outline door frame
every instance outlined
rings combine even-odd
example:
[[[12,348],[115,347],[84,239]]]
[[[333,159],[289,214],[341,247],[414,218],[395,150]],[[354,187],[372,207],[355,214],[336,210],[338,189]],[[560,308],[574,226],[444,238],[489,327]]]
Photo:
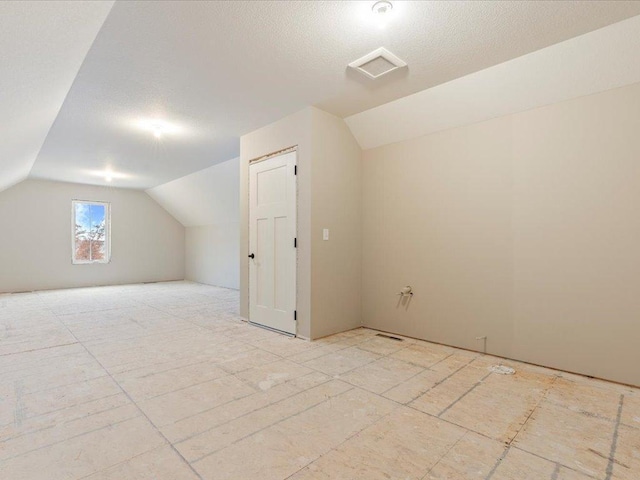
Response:
[[[247,187],[248,198],[247,199],[248,211],[247,220],[248,224],[247,229],[247,252],[251,252],[251,190],[250,186],[251,180],[251,166],[258,163],[291,153],[295,153],[294,171],[295,201],[295,235],[296,240],[295,257],[294,307],[296,313],[295,322],[295,333],[286,332],[258,323],[252,321],[251,316],[251,262],[247,262],[247,299],[248,303],[247,308],[247,319],[249,324],[287,336],[294,337],[298,336],[298,324],[297,314],[298,292],[298,223],[299,208],[298,199],[299,194],[297,173],[298,161],[298,145],[284,148],[256,158],[249,160],[248,164]]]

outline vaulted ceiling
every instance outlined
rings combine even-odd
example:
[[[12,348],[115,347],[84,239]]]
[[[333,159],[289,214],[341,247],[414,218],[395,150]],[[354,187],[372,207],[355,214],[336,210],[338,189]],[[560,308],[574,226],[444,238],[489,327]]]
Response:
[[[148,189],[237,156],[241,135],[312,104],[344,118],[639,14],[640,2],[574,1],[538,2],[394,2],[393,14],[381,26],[368,1],[316,2],[270,1],[195,2],[166,1],[158,2],[0,2],[0,37],[2,44],[0,69],[2,141],[0,145],[0,190],[26,176],[104,185],[108,176],[114,186]],[[408,63],[410,68],[397,71],[373,82],[346,68],[348,63],[383,45]],[[157,139],[146,125],[159,118],[171,127]]]
[[[87,53],[110,10],[114,2],[0,2],[0,191],[27,177],[51,127],[58,114]]]
[[[488,68],[347,117],[345,121],[362,148],[368,149],[523,111],[640,82],[640,63],[637,56],[640,51],[640,16],[636,16],[608,26]]]

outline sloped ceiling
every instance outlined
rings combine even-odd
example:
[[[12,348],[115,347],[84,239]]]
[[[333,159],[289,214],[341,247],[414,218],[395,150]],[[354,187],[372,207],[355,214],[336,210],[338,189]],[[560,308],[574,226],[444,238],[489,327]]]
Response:
[[[110,176],[113,186],[148,189],[237,156],[240,136],[312,104],[339,116],[350,115],[494,65],[640,13],[640,2],[625,1],[397,2],[385,28],[381,28],[371,11],[372,1],[315,2],[261,1],[205,2],[171,1],[122,1],[115,4],[87,56],[30,173],[32,177],[103,185]],[[383,45],[408,62],[410,66],[373,83],[349,70],[346,64]],[[135,126],[140,118],[158,118],[173,123],[182,131],[159,139]],[[78,29],[80,25],[62,25],[67,33]]]
[[[112,6],[114,1],[77,2],[5,1],[0,4],[0,191],[26,178],[78,72],[84,59]]]
[[[146,191],[148,194],[186,227],[227,224],[239,222],[239,159],[235,158],[218,164],[203,170]]]
[[[367,149],[485,120],[619,87],[640,81],[640,15],[449,82],[349,117],[345,120],[363,149]]]

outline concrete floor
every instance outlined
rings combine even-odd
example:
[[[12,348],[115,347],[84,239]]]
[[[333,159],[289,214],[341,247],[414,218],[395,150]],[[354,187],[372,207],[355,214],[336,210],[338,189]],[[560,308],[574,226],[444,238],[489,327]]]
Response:
[[[450,479],[535,480],[640,479],[640,390],[510,361],[503,362],[518,370],[512,377],[491,373],[488,368],[500,359],[410,339],[401,342],[377,336],[375,331],[359,329],[311,343],[285,337],[245,324],[236,315],[238,296],[235,291],[189,283],[171,283],[56,291],[0,296],[0,479],[15,480],[107,479],[111,480],[276,479]]]

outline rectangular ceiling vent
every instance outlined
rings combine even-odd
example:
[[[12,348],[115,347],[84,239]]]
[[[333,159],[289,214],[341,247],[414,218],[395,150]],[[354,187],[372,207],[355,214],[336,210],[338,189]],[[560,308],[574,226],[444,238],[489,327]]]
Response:
[[[376,79],[397,69],[408,66],[405,62],[384,48],[382,47],[374,51],[349,64],[349,67],[353,68],[372,79]]]

